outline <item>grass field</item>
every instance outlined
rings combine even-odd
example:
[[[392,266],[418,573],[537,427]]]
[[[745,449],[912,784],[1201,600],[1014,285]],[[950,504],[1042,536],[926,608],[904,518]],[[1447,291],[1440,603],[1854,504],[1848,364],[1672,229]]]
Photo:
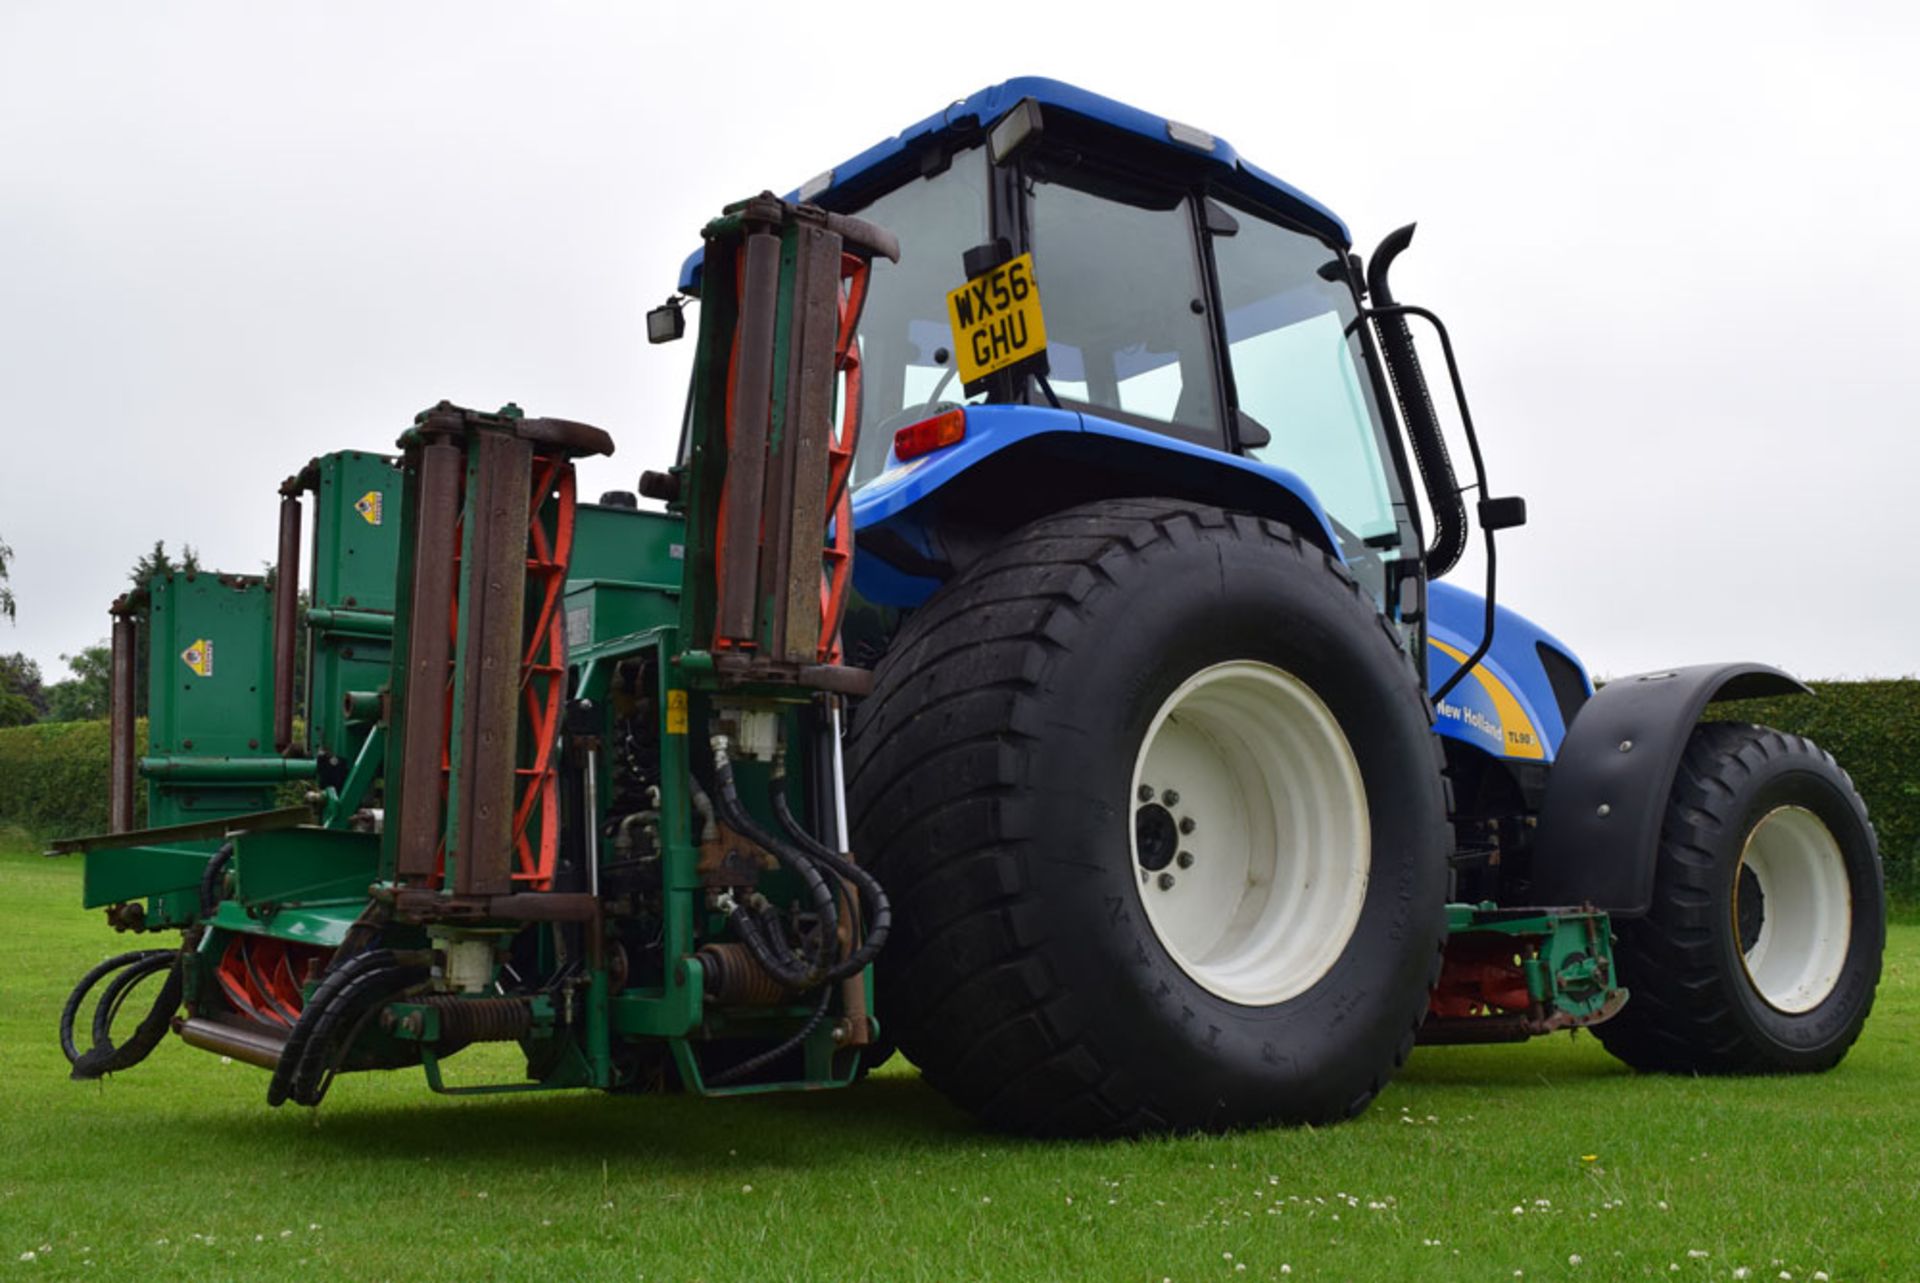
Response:
[[[1915,1130],[1920,1121],[1920,926],[1896,926],[1876,1012],[1854,1054],[1832,1075],[1796,1080],[1709,1081],[1631,1076],[1584,1036],[1512,1047],[1426,1049],[1365,1117],[1339,1128],[1116,1144],[1035,1144],[982,1134],[901,1067],[848,1092],[726,1101],[574,1095],[451,1099],[430,1095],[415,1072],[343,1078],[319,1113],[265,1107],[266,1074],[168,1041],[145,1065],[102,1084],[70,1083],[54,1035],[59,1003],[85,966],[130,944],[78,907],[78,867],[0,840],[0,1278],[665,1279],[1511,1280],[1536,1278],[1882,1280],[1920,1278]]]

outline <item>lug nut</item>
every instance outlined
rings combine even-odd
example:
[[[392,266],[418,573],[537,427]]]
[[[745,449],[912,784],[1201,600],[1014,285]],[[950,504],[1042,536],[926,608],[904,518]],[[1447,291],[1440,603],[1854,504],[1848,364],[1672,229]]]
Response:
[[[1142,802],[1150,802],[1154,799],[1155,791],[1151,785],[1143,784],[1138,787],[1137,794],[1138,800]]]
[[[1192,867],[1195,858],[1191,852],[1187,851],[1180,851],[1176,857],[1176,864],[1182,869],[1187,869]]]
[[[1191,834],[1197,826],[1195,820],[1191,817],[1182,817],[1179,822],[1179,831],[1183,834]]]
[[[1157,882],[1158,888],[1164,891],[1172,889],[1175,884],[1175,878],[1171,873],[1163,872],[1158,876]]]
[[[1180,795],[1175,789],[1167,789],[1162,793],[1161,798],[1163,804],[1169,807],[1177,805],[1180,799]]]

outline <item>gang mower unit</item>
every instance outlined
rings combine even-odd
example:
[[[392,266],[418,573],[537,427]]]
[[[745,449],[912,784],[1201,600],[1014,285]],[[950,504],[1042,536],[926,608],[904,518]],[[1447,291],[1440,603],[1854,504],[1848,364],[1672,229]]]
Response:
[[[127,1068],[167,1035],[271,1070],[269,1100],[317,1104],[338,1072],[419,1064],[437,1091],[576,1087],[721,1093],[848,1084],[897,1048],[937,1087],[991,1125],[1032,1133],[1101,1134],[1340,1119],[1365,1108],[1419,1041],[1508,1041],[1585,1026],[1633,1067],[1694,1073],[1819,1071],[1841,1060],[1870,1011],[1885,933],[1880,865],[1866,813],[1845,774],[1811,742],[1761,727],[1699,720],[1710,703],[1803,688],[1761,664],[1705,665],[1593,684],[1566,646],[1493,600],[1494,532],[1525,520],[1520,500],[1492,497],[1445,328],[1388,288],[1408,227],[1362,262],[1339,218],[1205,133],[1048,80],[988,88],[816,178],[793,196],[729,206],[681,276],[701,310],[680,458],[630,495],[575,502],[573,460],[613,449],[596,428],[442,404],[416,418],[397,454],[327,454],[283,485],[277,577],[163,576],[115,605],[112,834],[62,843],[86,851],[85,897],[123,931],[180,933],[179,947],[121,953],[82,979],[61,1021],[76,1078]],[[1408,322],[1437,330],[1474,479],[1457,480]],[[448,1058],[481,1041],[519,1044],[523,1078],[448,1085]],[[135,762],[134,654],[141,628],[151,649],[149,746]],[[1477,519],[1487,551],[1484,594],[1446,583]],[[681,336],[678,299],[648,317],[651,339]],[[301,522],[312,512],[311,571],[301,595]],[[145,777],[149,828],[133,830],[136,773]]]

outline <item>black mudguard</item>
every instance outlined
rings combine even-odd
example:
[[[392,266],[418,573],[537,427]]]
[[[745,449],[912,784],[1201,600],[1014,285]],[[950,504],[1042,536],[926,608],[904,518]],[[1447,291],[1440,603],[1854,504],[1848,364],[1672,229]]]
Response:
[[[1542,905],[1591,905],[1619,917],[1643,916],[1650,906],[1660,828],[1677,768],[1700,714],[1710,703],[1758,697],[1811,693],[1800,681],[1772,667],[1747,662],[1701,665],[1622,678],[1608,683],[1580,708],[1552,767],[1534,846],[1532,900]]]

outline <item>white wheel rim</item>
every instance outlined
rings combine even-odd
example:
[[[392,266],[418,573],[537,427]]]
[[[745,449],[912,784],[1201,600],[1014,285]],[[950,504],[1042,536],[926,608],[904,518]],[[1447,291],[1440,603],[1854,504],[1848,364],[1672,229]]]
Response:
[[[1809,1011],[1827,998],[1838,984],[1851,940],[1851,888],[1840,846],[1826,825],[1809,810],[1796,806],[1782,806],[1766,814],[1749,834],[1742,852],[1740,868],[1751,872],[1760,894],[1762,918],[1756,935],[1743,954],[1744,967],[1754,988],[1770,1006],[1792,1015]],[[1740,941],[1741,877],[1736,869],[1732,910],[1736,944]]]
[[[1365,898],[1370,868],[1370,825],[1363,779],[1348,740],[1325,703],[1297,677],[1265,663],[1233,660],[1195,673],[1165,700],[1148,729],[1136,758],[1127,811],[1135,882],[1147,919],[1161,943],[1190,979],[1223,999],[1253,1007],[1277,1004],[1307,991],[1333,967],[1355,932]],[[1158,807],[1173,823],[1178,854],[1162,867],[1154,867],[1166,853],[1167,819],[1145,812]]]

